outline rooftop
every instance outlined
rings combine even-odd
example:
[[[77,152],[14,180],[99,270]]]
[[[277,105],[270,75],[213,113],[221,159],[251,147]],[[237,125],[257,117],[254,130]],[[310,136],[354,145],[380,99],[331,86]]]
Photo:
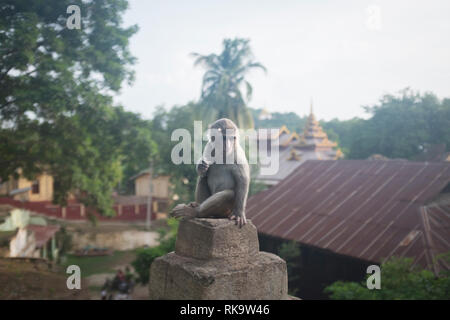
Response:
[[[301,134],[289,131],[286,126],[282,126],[277,134],[269,136],[262,134],[261,130],[258,130],[257,139],[260,144],[262,140],[266,140],[270,141],[271,149],[278,147],[279,153],[279,169],[275,174],[267,175],[259,174],[255,179],[268,184],[275,184],[288,176],[306,160],[334,160],[342,158],[343,155],[340,149],[337,148],[337,143],[330,141],[317,120],[316,120],[311,104],[311,110],[306,123],[303,133]],[[267,164],[270,161],[262,161]]]
[[[326,161],[308,160],[298,167],[286,178],[277,185],[270,188],[249,198],[247,205],[247,215],[257,227],[259,232],[284,239],[294,240],[307,245],[330,250],[336,253],[374,262],[380,262],[392,256],[403,256],[414,257],[415,263],[431,268],[436,272],[443,268],[450,269],[444,262],[432,267],[432,261],[438,254],[450,251],[450,201],[434,201],[450,191],[450,163],[430,163],[424,162],[349,160]]]
[[[49,225],[45,226],[39,225],[27,225],[26,229],[34,233],[36,241],[36,247],[41,247],[47,243],[54,235],[60,228],[60,226],[56,225]]]

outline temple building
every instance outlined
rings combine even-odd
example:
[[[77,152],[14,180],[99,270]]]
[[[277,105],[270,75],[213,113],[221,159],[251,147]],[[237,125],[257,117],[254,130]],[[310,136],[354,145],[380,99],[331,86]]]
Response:
[[[337,147],[337,143],[330,141],[317,120],[313,112],[313,108],[311,103],[310,114],[303,132],[300,136],[298,133],[289,131],[287,127],[283,126],[276,135],[266,138],[262,138],[258,132],[258,146],[262,145],[261,139],[266,139],[263,145],[267,144],[268,148],[272,151],[277,145],[279,149],[279,169],[275,174],[265,175],[260,173],[256,176],[255,181],[269,185],[274,185],[290,175],[297,167],[307,160],[336,160],[343,157],[341,150]],[[268,156],[270,157],[270,151]]]

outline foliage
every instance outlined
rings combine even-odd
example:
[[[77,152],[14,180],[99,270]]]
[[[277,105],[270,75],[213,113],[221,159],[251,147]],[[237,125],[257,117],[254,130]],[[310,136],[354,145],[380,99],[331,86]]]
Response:
[[[58,244],[59,248],[58,247],[59,253],[59,258],[60,258],[68,253],[72,248],[72,238],[71,234],[67,231],[66,227],[62,226],[60,232],[56,233],[56,243]]]
[[[300,117],[300,116],[293,112],[282,113],[280,112],[273,112],[270,119],[258,119],[262,109],[249,108],[251,112],[254,119],[255,128],[281,128],[284,124],[290,131],[294,131],[300,134],[302,132],[307,120],[307,116]]]
[[[420,94],[407,88],[394,95],[390,94],[382,96],[378,105],[363,107],[372,116],[368,119],[355,118],[348,120],[333,119],[329,121],[319,121],[331,141],[336,141],[347,159],[365,159],[376,153],[391,158],[399,158],[412,160],[417,159],[436,145],[446,145],[446,151],[450,151],[450,99],[439,100],[433,93]],[[261,109],[251,109],[254,118],[256,128],[281,128],[284,124],[291,130],[301,133],[306,121],[306,117],[300,117],[294,113],[271,113],[271,119],[258,120]]]
[[[124,81],[132,82],[133,76],[130,66],[135,62],[128,49],[129,39],[137,30],[136,26],[122,28],[122,16],[128,5],[126,0],[71,1],[65,0],[28,1],[23,0],[4,0],[0,7],[0,141],[0,179],[6,180],[21,169],[26,178],[33,179],[44,170],[54,176],[55,189],[54,202],[65,206],[69,192],[73,193],[86,205],[108,215],[113,214],[111,194],[123,176],[128,177],[131,171],[142,165],[139,161],[148,161],[154,146],[151,141],[148,125],[136,115],[125,111],[120,107],[113,107],[110,93],[117,92]],[[66,28],[66,8],[72,4],[80,6],[82,25],[80,30]],[[138,151],[140,160],[132,159],[129,153]]]
[[[355,148],[358,146],[353,142],[357,139],[357,134],[364,130],[365,120],[358,118],[354,118],[349,120],[343,120],[333,119],[329,121],[322,121],[320,122],[325,132],[327,133],[329,140],[336,142],[346,158],[350,158],[351,153],[356,151],[354,150],[350,147]]]
[[[200,109],[199,105],[191,102],[183,106],[175,106],[168,111],[161,107],[158,108],[152,120],[153,134],[153,138],[157,145],[159,152],[155,159],[155,168],[156,172],[170,174],[170,181],[173,186],[173,194],[178,196],[178,202],[183,203],[194,201],[194,194],[197,178],[194,162],[198,160],[193,158],[193,151],[194,147],[193,143],[194,125],[194,121],[199,121],[204,120],[201,115]],[[173,131],[180,128],[188,130],[191,136],[191,156],[192,164],[184,164],[176,165],[172,162],[171,155],[172,148],[180,141],[171,141],[171,136]],[[203,130],[206,129],[204,121],[203,123]]]
[[[254,175],[252,175],[250,182],[249,190],[248,195],[249,197],[262,191],[266,190],[269,187],[265,184],[257,181],[255,181]],[[257,171],[252,171],[255,172]]]
[[[120,156],[123,173],[123,177],[120,183],[119,192],[126,194],[134,194],[134,182],[130,178],[141,171],[149,168],[149,164],[157,157],[158,151],[158,146],[152,137],[154,135],[151,121],[142,119],[140,115],[120,109],[120,117],[118,122],[115,126],[116,130],[121,133],[120,139],[115,146],[120,148]]]
[[[300,249],[299,244],[294,241],[290,241],[288,242],[284,242],[280,247],[278,251],[278,255],[285,260],[287,265],[288,279],[289,283],[288,284],[289,294],[295,296],[298,291],[296,284],[300,278],[300,257],[301,253]]]
[[[348,159],[364,159],[374,154],[380,154],[389,158],[413,159],[425,152],[433,145],[442,144],[446,145],[446,150],[450,152],[450,99],[445,99],[441,101],[432,93],[419,94],[407,88],[403,90],[397,95],[386,95],[381,98],[379,104],[373,106],[365,107],[366,111],[371,114],[371,118],[365,120],[357,118],[345,121],[334,120],[323,123],[324,129],[330,134],[330,138],[334,138],[334,134],[338,136],[339,144]]]
[[[330,294],[331,299],[362,300],[407,300],[450,299],[450,275],[448,272],[436,277],[431,271],[416,267],[413,267],[413,260],[409,258],[393,258],[382,264],[381,269],[381,289],[377,289],[369,290],[366,285],[366,280],[359,283],[338,281],[325,288],[325,293]]]
[[[249,44],[250,40],[246,39],[234,38],[236,39],[224,39],[222,53],[218,54],[201,55],[197,53],[191,54],[196,58],[195,65],[202,65],[206,70],[203,78],[201,100],[208,122],[225,117],[231,119],[237,124],[239,128],[253,128],[253,120],[251,114],[246,106],[246,101],[251,99],[253,89],[251,85],[244,77],[253,69],[261,69],[266,71],[265,67],[261,64],[252,60],[253,56]],[[243,97],[242,90],[245,86],[246,94],[246,98]]]
[[[149,277],[150,267],[152,263],[156,258],[164,255],[175,250],[175,244],[178,227],[178,221],[174,219],[170,219],[167,221],[169,228],[168,230],[162,228],[158,230],[159,236],[159,245],[155,247],[149,248],[142,248],[136,250],[137,255],[136,260],[132,261],[132,265],[138,275],[138,281],[144,284],[148,283]]]

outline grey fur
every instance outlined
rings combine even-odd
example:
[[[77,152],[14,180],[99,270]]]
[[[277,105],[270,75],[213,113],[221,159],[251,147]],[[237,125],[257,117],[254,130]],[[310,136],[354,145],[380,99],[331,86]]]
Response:
[[[197,182],[195,194],[196,202],[189,205],[179,205],[175,207],[172,213],[175,216],[206,217],[223,218],[229,217],[236,220],[236,224],[242,225],[246,223],[245,209],[249,187],[250,179],[250,172],[248,162],[246,158],[245,153],[239,143],[238,127],[231,120],[223,118],[216,121],[209,127],[212,129],[220,129],[221,132],[227,132],[234,131],[230,138],[235,140],[232,144],[234,155],[234,162],[221,164],[215,163],[210,164],[209,161],[203,158],[199,161],[196,167],[199,176]]]

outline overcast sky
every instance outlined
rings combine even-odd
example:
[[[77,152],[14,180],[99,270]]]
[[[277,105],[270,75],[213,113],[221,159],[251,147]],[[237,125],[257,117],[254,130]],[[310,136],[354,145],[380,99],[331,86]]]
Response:
[[[130,0],[130,7],[125,16],[125,25],[137,24],[141,30],[131,39],[131,51],[139,60],[135,66],[136,80],[131,87],[125,86],[115,100],[121,103],[129,110],[141,113],[146,118],[152,117],[155,107],[162,104],[169,108],[176,104],[180,105],[199,98],[203,69],[193,67],[193,60],[188,53],[197,52],[203,54],[220,53],[223,38],[241,37],[249,38],[255,59],[266,66],[268,74],[256,70],[248,76],[254,90],[249,106],[284,112],[293,111],[300,115],[308,114],[311,97],[317,118],[329,120],[333,118],[346,119],[365,115],[361,106],[375,104],[384,93],[394,93],[406,87],[410,87],[421,92],[432,91],[441,98],[450,96],[450,1],[363,1],[293,1],[206,0],[202,1]]]

